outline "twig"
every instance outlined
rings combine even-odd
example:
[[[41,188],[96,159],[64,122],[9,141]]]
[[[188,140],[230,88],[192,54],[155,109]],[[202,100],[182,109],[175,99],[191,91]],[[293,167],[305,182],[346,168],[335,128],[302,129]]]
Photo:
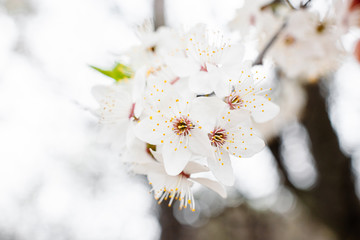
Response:
[[[162,26],[165,26],[165,5],[164,0],[154,0],[153,10],[154,24],[155,30]]]
[[[285,165],[283,161],[283,158],[281,152],[281,137],[277,136],[270,141],[268,145],[269,148],[272,153],[274,159],[279,171],[282,176],[284,183],[285,186],[287,187],[299,196],[304,194],[304,190],[299,189],[290,181],[290,177]]]
[[[285,1],[290,8],[294,10],[296,9],[289,0],[285,0]]]
[[[265,55],[270,48],[278,37],[282,31],[286,26],[287,25],[287,21],[285,19],[285,21],[279,29],[273,36],[264,48],[259,54],[254,63],[253,62],[253,66],[260,65],[264,64],[263,63],[263,59]]]
[[[312,0],[308,0],[306,3],[302,4],[301,4],[300,8],[307,8],[309,4]]]

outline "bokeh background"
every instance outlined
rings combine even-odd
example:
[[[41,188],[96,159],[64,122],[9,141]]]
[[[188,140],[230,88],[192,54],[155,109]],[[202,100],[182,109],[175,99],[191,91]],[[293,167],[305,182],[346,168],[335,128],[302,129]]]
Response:
[[[228,189],[229,199],[222,199],[207,189],[196,187],[197,209],[195,213],[169,208],[165,205],[159,207],[154,200],[144,179],[128,173],[127,168],[119,162],[118,156],[108,151],[108,147],[97,140],[98,121],[93,112],[97,105],[91,94],[91,88],[97,84],[110,84],[112,80],[91,69],[89,65],[104,67],[112,66],[128,48],[139,42],[134,31],[135,26],[162,10],[154,7],[154,1],[148,0],[0,0],[0,240],[96,240],[137,239],[209,239],[281,240],[296,239],[329,240],[360,239],[360,204],[358,199],[360,192],[360,72],[359,63],[351,56],[347,57],[341,67],[326,84],[306,86],[299,92],[289,92],[294,102],[303,104],[307,112],[302,119],[296,117],[282,126],[276,136],[268,140],[269,147],[251,159],[242,159],[234,163],[236,178],[235,186]],[[199,22],[225,29],[244,2],[240,0],[167,0],[164,5],[165,24],[174,27],[185,25],[191,26]],[[327,1],[314,0],[314,4],[327,5]],[[351,49],[350,43],[346,48]]]

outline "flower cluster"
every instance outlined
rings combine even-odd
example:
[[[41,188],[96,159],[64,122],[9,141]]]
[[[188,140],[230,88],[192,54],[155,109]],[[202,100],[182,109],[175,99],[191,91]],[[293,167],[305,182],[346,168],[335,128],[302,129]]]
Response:
[[[348,34],[353,36],[352,30],[360,27],[360,5],[358,0],[334,0],[326,6],[322,4],[315,5],[314,1],[301,1],[301,5],[293,5],[291,1],[283,1],[245,0],[242,8],[238,10],[234,19],[229,23],[229,27],[233,30],[238,31],[243,39],[258,43],[258,49],[263,50],[268,42],[275,36],[266,54],[266,58],[272,61],[283,75],[289,79],[293,79],[312,82],[337,70],[340,66],[346,56],[346,49],[344,46],[344,36]],[[359,50],[355,49],[355,56],[358,57],[357,51]]]
[[[225,186],[233,186],[234,178],[230,156],[237,158],[248,158],[261,151],[266,145],[253,127],[252,122],[265,122],[275,117],[279,111],[278,106],[272,103],[269,95],[270,89],[262,87],[266,78],[252,69],[251,64],[243,59],[244,47],[240,44],[232,44],[226,40],[221,32],[212,30],[200,23],[186,32],[180,32],[164,27],[153,32],[152,25],[148,22],[139,28],[140,44],[129,51],[129,65],[135,73],[126,81],[120,81],[111,86],[97,86],[92,90],[99,104],[100,122],[103,126],[104,135],[109,137],[113,147],[121,152],[122,159],[130,165],[133,172],[146,175],[158,202],[169,200],[170,207],[174,200],[178,200],[180,209],[189,206],[194,212],[195,206],[192,185],[197,182],[219,193],[222,197],[226,197]],[[214,176],[196,177],[197,173],[208,172]]]

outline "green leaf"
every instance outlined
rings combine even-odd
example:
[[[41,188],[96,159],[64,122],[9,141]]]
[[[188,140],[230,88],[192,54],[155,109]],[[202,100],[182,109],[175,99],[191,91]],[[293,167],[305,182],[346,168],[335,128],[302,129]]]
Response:
[[[119,81],[133,77],[133,72],[131,68],[123,64],[119,63],[112,69],[110,70],[104,70],[94,66],[89,66],[92,68],[109,77],[115,79],[115,81],[119,82]]]

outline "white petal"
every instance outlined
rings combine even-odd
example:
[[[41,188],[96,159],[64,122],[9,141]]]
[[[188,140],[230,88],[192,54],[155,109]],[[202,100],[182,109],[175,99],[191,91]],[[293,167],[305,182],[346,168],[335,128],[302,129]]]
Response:
[[[256,122],[262,123],[270,120],[277,116],[280,111],[280,110],[279,106],[273,103],[269,100],[261,96],[256,96],[255,98],[256,100],[252,102],[248,109],[251,111],[251,114]]]
[[[227,186],[232,186],[234,183],[234,176],[233,171],[228,153],[224,150],[221,150],[221,152],[214,152],[213,156],[209,157],[208,160],[209,167],[210,169],[213,173],[216,178],[223,184]],[[220,153],[222,152],[223,154]]]
[[[187,147],[184,142],[180,143],[179,140],[173,140],[171,144],[170,141],[166,141],[163,146],[162,152],[163,156],[165,170],[167,174],[174,176],[177,175],[183,171],[186,165],[189,161],[192,155],[190,151]]]
[[[156,115],[152,116],[150,116],[143,119],[135,126],[135,135],[141,140],[148,143],[156,145],[162,143],[167,136],[169,123],[165,123],[166,119],[160,116]]]
[[[226,107],[226,103],[217,97],[198,97],[192,101],[191,107],[189,111],[189,113],[192,119],[196,121],[199,121],[199,124],[208,131],[212,129],[215,125],[220,112],[222,112]]]
[[[231,79],[231,78],[226,72],[225,73],[223,68],[214,66],[215,65],[209,64],[207,66],[208,74],[210,74],[212,80],[208,83],[211,84],[211,88],[212,88],[217,97],[222,98],[230,94],[230,93],[232,89],[232,83],[233,85],[235,79]]]
[[[221,197],[225,198],[227,197],[227,193],[225,187],[219,183],[215,181],[205,178],[191,178],[191,180],[195,181],[205,186],[219,194]]]
[[[190,160],[184,169],[184,172],[188,174],[198,173],[201,172],[205,172],[209,171],[209,168],[207,166],[191,161]]]
[[[200,71],[190,76],[189,81],[189,86],[190,90],[198,94],[209,94],[213,92],[213,86],[212,82],[217,80],[215,75],[210,74],[207,72],[200,72]]]
[[[193,60],[190,58],[181,57],[177,57],[167,56],[169,57],[165,57],[165,61],[170,67],[172,69],[176,76],[182,77],[186,77],[189,76],[199,70],[200,70],[201,66]]]
[[[194,153],[203,156],[209,156],[209,153],[210,155],[212,149],[209,138],[208,139],[207,133],[197,128],[191,130],[191,136],[188,137],[189,145],[190,150]]]
[[[234,82],[235,86],[235,91],[241,95],[248,95],[252,88],[254,88],[254,81],[250,66],[247,65],[250,63],[246,62],[245,62],[243,67],[240,70],[240,77]]]
[[[168,179],[167,178],[166,174],[163,173],[163,169],[162,172],[159,168],[159,170],[152,171],[148,171],[147,174],[148,181],[154,186],[154,188],[160,189],[163,187],[160,187],[166,185]]]
[[[230,135],[228,139],[229,140],[224,146],[228,151],[231,155],[233,155],[237,157],[250,157],[259,152],[265,147],[265,144],[263,140],[257,136],[255,134],[252,130],[246,127],[242,127],[241,126],[237,127],[239,128],[236,132],[230,133]]]
[[[97,85],[92,88],[92,93],[96,100],[101,103],[107,98],[112,98],[120,100],[118,101],[120,102],[124,101],[127,103],[131,103],[131,97],[129,93],[123,88],[120,86],[115,85],[109,86]]]
[[[132,99],[134,102],[138,100],[142,95],[145,89],[146,81],[146,77],[147,67],[143,67],[137,70],[133,79],[132,98]]]
[[[250,112],[246,110],[242,109],[236,110],[231,110],[227,109],[227,110],[222,112],[219,119],[219,125],[223,127],[227,130],[231,130],[233,128],[238,126],[239,125],[246,126],[250,126],[251,124]]]
[[[157,149],[159,148],[158,145],[156,151],[155,151],[151,149],[149,149],[149,150],[153,156],[157,161],[161,163],[163,162],[162,149],[161,150]]]
[[[232,45],[232,46],[224,49],[224,52],[222,56],[220,64],[222,64],[222,69],[228,74],[232,76],[234,76],[238,75],[240,67],[243,65],[244,46],[240,45],[241,44]]]

